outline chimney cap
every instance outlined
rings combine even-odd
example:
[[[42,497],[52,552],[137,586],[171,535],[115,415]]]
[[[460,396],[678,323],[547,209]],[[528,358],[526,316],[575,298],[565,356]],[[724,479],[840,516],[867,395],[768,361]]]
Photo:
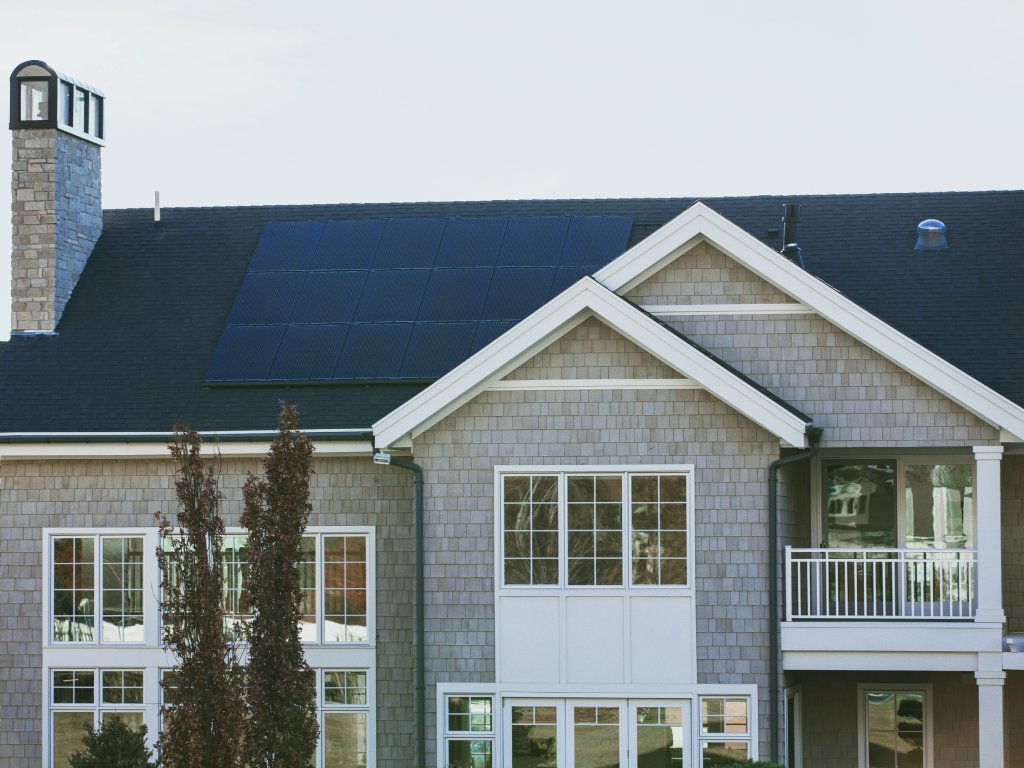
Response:
[[[56,71],[42,60],[28,60],[15,67],[10,77],[10,129],[57,129],[103,146],[105,96],[102,91],[74,78]]]

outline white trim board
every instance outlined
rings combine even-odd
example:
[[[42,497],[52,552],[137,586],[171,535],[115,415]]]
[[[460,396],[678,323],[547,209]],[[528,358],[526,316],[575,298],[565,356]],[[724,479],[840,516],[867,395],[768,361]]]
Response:
[[[697,202],[663,227],[594,274],[594,279],[616,293],[623,294],[645,280],[698,242],[708,242],[766,281],[831,322],[876,352],[915,376],[981,419],[1003,431],[1016,442],[1024,442],[1024,409],[980,382],[879,319],[701,202]]]
[[[590,317],[595,317],[779,438],[786,445],[804,448],[806,422],[753,385],[681,339],[668,329],[591,278],[585,277],[556,297],[427,388],[373,425],[377,445],[385,449],[422,433],[510,372],[553,341]]]
[[[159,458],[170,459],[170,453],[164,439],[153,442],[53,442],[0,444],[0,460],[57,459]],[[271,445],[270,441],[218,442],[214,439],[207,439],[202,446],[202,455],[228,457],[261,457],[266,455]],[[320,441],[313,439],[314,456],[318,458],[353,455],[372,456],[373,448],[370,441]]]
[[[802,303],[766,303],[764,304],[696,304],[674,305],[641,305],[645,311],[660,317],[712,316],[727,315],[742,315],[746,316],[763,315],[778,315],[815,314],[814,310]]]
[[[543,379],[503,380],[494,382],[488,386],[487,391],[549,391],[572,390],[658,390],[701,389],[700,385],[688,379]]]

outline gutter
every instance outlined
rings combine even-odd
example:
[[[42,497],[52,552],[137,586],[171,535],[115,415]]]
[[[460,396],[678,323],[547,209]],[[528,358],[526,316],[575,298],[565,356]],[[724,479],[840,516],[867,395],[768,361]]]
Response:
[[[415,695],[417,710],[415,726],[415,756],[413,764],[415,768],[426,768],[426,696],[425,673],[425,622],[424,539],[424,485],[422,468],[416,463],[397,458],[378,450],[372,455],[375,463],[394,466],[414,473],[414,512],[416,617],[415,636],[416,657],[415,668]]]
[[[125,443],[141,443],[166,442],[174,437],[173,431],[157,432],[52,432],[22,433],[14,432],[0,433],[0,444],[22,444],[26,443],[43,444]],[[277,429],[258,430],[200,431],[200,435],[204,441],[238,442],[262,441],[275,438],[278,433]],[[372,440],[373,434],[372,429],[315,429],[302,431],[315,440],[349,441]]]
[[[781,628],[779,618],[779,610],[781,591],[784,587],[784,578],[780,580],[778,572],[778,470],[782,467],[812,459],[819,453],[823,430],[819,427],[807,426],[806,433],[810,447],[806,450],[772,462],[769,467],[768,489],[769,513],[769,599],[770,655],[769,716],[770,724],[771,760],[774,764],[779,762],[781,735],[779,712],[779,664]]]

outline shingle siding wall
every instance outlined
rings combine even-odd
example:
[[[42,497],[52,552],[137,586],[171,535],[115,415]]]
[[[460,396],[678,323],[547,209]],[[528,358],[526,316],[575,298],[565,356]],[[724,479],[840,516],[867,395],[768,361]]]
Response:
[[[544,379],[601,379],[682,378],[680,374],[596,318],[589,318],[507,375],[505,380]]]
[[[814,768],[858,768],[858,684],[902,684],[931,683],[932,689],[934,768],[978,768],[978,707],[977,686],[971,673],[825,672],[811,673],[805,672],[798,677],[802,692],[804,765]]]
[[[678,391],[490,392],[479,396],[415,440],[415,454],[424,469],[426,489],[427,636],[430,739],[433,752],[433,686],[438,682],[493,682],[495,674],[494,623],[494,499],[493,472],[495,465],[613,464],[694,463],[695,583],[699,683],[756,683],[763,688],[767,682],[768,607],[764,588],[767,578],[767,464],[778,455],[778,439],[702,391]],[[765,735],[766,708],[761,702],[761,735]]]
[[[669,321],[672,326],[813,418],[816,426],[825,428],[822,447],[864,447],[962,446],[998,443],[999,432],[821,317],[813,315],[675,317]],[[708,303],[767,303],[791,300],[775,288],[708,244],[699,244],[626,295],[642,303],[675,304]],[[688,285],[685,278],[707,281],[699,285]]]
[[[745,303],[787,303],[793,301],[788,295],[724,254],[708,243],[698,243],[655,274],[626,293],[625,297],[639,304],[722,304]]]
[[[173,514],[175,508],[171,462],[159,460],[98,461],[4,462],[0,468],[0,591],[5,597],[0,603],[0,747],[0,763],[9,768],[39,768],[41,752],[42,527],[153,527],[155,513]],[[377,636],[378,766],[408,766],[413,725],[412,664],[413,559],[411,481],[406,472],[374,465],[367,459],[317,459],[311,488],[314,510],[309,525],[374,525],[377,531]],[[242,508],[241,487],[248,471],[257,471],[256,461],[223,460],[218,482],[225,497],[222,509],[227,525],[237,525]]]

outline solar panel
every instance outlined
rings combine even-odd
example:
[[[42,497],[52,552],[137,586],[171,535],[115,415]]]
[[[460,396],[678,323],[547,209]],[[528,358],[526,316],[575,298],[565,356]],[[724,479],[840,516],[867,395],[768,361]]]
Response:
[[[207,381],[218,383],[269,381],[293,382],[428,379],[437,378],[487,344],[577,280],[608,262],[624,250],[633,224],[630,217],[580,216],[523,216],[267,223],[207,371]]]

